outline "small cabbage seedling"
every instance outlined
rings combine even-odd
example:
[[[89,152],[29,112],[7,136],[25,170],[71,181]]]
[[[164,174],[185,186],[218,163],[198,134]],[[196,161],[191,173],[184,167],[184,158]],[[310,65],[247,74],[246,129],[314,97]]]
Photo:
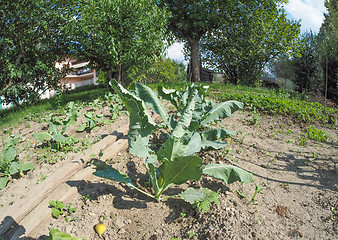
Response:
[[[195,189],[189,188],[177,195],[171,196],[163,196],[164,192],[173,185],[180,185],[189,180],[199,181],[203,174],[222,180],[227,184],[237,181],[247,184],[253,180],[252,174],[235,166],[223,164],[213,164],[203,165],[202,159],[194,154],[203,149],[211,148],[219,149],[228,145],[223,139],[235,134],[234,130],[218,129],[205,130],[211,123],[229,116],[235,111],[242,108],[243,104],[235,101],[224,102],[216,105],[205,99],[206,86],[187,85],[186,91],[177,93],[173,90],[161,89],[166,99],[171,99],[173,105],[177,107],[178,111],[176,116],[169,116],[155,93],[149,88],[141,84],[136,84],[135,93],[129,92],[114,80],[110,83],[123,102],[130,115],[130,123],[128,135],[129,151],[139,157],[143,158],[143,162],[149,177],[153,192],[147,192],[135,185],[130,177],[109,166],[105,169],[96,171],[93,175],[124,183],[131,188],[138,190],[146,195],[159,201],[174,197],[180,197],[203,211],[207,211],[211,202],[218,202],[217,197],[218,193],[206,188]],[[159,149],[155,152],[149,148],[149,138],[153,131],[163,126],[169,131],[168,138]],[[162,117],[163,123],[156,125],[147,110],[147,105]]]
[[[47,141],[51,144],[51,148],[60,151],[63,145],[72,145],[79,141],[79,140],[72,136],[65,136],[65,132],[67,127],[71,125],[75,124],[76,120],[74,115],[71,116],[73,117],[67,116],[65,120],[63,120],[58,117],[52,114],[47,118],[46,122],[47,121],[49,125],[49,131],[36,133],[32,135],[35,139],[42,141],[42,142]]]
[[[23,176],[23,173],[27,171],[32,170],[34,169],[34,165],[31,163],[22,163],[18,161],[17,156],[17,149],[16,147],[18,142],[18,138],[12,138],[6,142],[4,142],[3,146],[3,150],[0,154],[0,189],[4,189],[7,185],[8,182],[11,181],[13,175],[18,174],[18,173]]]

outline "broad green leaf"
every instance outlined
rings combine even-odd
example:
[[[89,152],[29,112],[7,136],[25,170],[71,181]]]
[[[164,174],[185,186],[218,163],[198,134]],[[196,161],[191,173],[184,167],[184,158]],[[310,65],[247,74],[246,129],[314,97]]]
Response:
[[[201,133],[202,148],[205,149],[211,147],[215,149],[219,149],[224,147],[228,144],[225,142],[219,141],[221,140],[228,137],[232,135],[236,135],[237,134],[236,132],[232,130],[220,129],[210,129],[212,130],[208,130]]]
[[[31,135],[36,139],[42,141],[50,140],[52,139],[52,135],[50,133],[46,132],[42,132],[38,133]]]
[[[49,202],[49,206],[50,205],[53,207],[57,206],[56,205],[56,200],[50,200]]]
[[[61,211],[64,207],[64,205],[62,201],[56,201],[56,206],[54,206],[58,209],[61,209]]]
[[[19,172],[23,172],[27,171],[32,170],[35,168],[33,164],[31,163],[24,163],[16,162],[12,162],[10,168],[9,167],[9,172],[12,176],[13,175]]]
[[[71,110],[68,116],[67,115],[67,119],[63,122],[66,127],[75,125],[77,121],[78,114],[76,110]]]
[[[78,132],[82,132],[85,131],[86,127],[87,129],[87,125],[88,124],[84,123],[81,125],[80,126],[76,131]]]
[[[111,167],[110,167],[105,168],[105,169],[94,172],[93,174],[96,176],[112,180],[119,182],[124,183],[130,187],[133,188],[135,187],[128,175],[121,173],[118,170]]]
[[[49,235],[50,234],[46,239],[47,240],[81,240],[81,238],[76,238],[72,237],[65,233],[61,232],[57,229],[50,229]]]
[[[49,129],[52,134],[52,135],[59,134],[60,134],[60,130],[58,129],[63,125],[58,121],[55,119],[57,118],[52,118],[54,119],[50,119],[52,120],[48,122],[49,124]]]
[[[3,153],[4,159],[7,161],[11,161],[15,160],[16,156],[16,147],[11,145],[9,145],[8,147],[7,145],[7,149],[6,147]]]
[[[35,168],[33,164],[34,163],[19,163],[19,166],[20,168],[23,172],[33,170]]]
[[[167,89],[162,86],[159,86],[157,90],[158,90],[158,94],[164,99],[169,101],[170,102],[178,109],[178,104],[176,100],[177,96],[177,91],[174,89]]]
[[[16,173],[20,172],[20,167],[18,162],[12,162],[9,168],[9,174],[12,175],[16,174]]]
[[[57,134],[53,136],[53,140],[59,143],[67,143],[67,138],[60,134]]]
[[[228,102],[223,102],[217,105],[207,113],[201,123],[202,126],[206,126],[209,123],[213,121],[222,119],[230,116],[236,111],[243,108],[243,103],[236,101],[226,101]]]
[[[164,107],[161,103],[154,91],[150,88],[144,85],[137,82],[136,81],[135,89],[136,95],[141,99],[150,107],[157,113],[161,116],[164,122],[167,127],[170,127],[169,122],[169,116],[166,109]]]
[[[175,128],[177,123],[175,119],[175,116],[174,115],[170,115],[169,119],[169,123],[172,130],[173,129]]]
[[[157,152],[158,160],[163,163],[166,161],[172,161],[176,158],[180,156],[185,156],[186,154],[186,147],[182,142],[181,140],[174,137],[170,137],[165,143],[163,143],[159,150]]]
[[[203,212],[207,212],[209,210],[210,206],[211,203],[214,202],[219,205],[219,202],[217,198],[218,194],[207,188],[203,188],[197,189],[189,188],[180,194],[181,198],[187,202],[188,202],[199,209],[199,210]]]
[[[236,181],[242,182],[243,184],[247,184],[253,181],[253,175],[250,173],[242,169],[235,166],[223,164],[209,164],[203,168],[203,174],[206,174],[218,179],[223,180],[226,184],[230,184]]]
[[[196,156],[187,156],[183,157],[178,157],[172,161],[168,161],[162,164],[159,168],[160,173],[163,178],[164,182],[163,189],[165,189],[172,184],[176,184],[179,185],[184,183],[188,180],[192,180],[197,181],[201,178],[202,174],[202,165],[203,163],[201,158]]]
[[[202,142],[201,141],[201,137],[199,133],[195,132],[195,133],[183,136],[181,140],[183,143],[185,147],[185,154],[188,156],[193,155],[193,154],[198,152],[201,150],[201,146]]]
[[[146,109],[145,103],[138,97],[131,93],[115,80],[113,79],[110,83],[111,85],[118,94],[126,107],[130,115],[129,118],[130,122],[128,137],[129,149],[130,153],[134,154],[140,157],[148,156],[150,151],[149,146],[149,140],[150,134],[156,129],[156,125],[150,116]]]
[[[190,123],[191,123],[194,110],[197,91],[198,90],[194,90],[191,94],[187,105],[183,112],[172,133],[172,136],[179,138],[181,138],[184,134],[189,133],[189,131]]]
[[[0,189],[4,189],[7,185],[8,181],[9,183],[10,178],[8,177],[0,177]]]
[[[52,213],[53,217],[57,218],[58,219],[60,215],[60,210],[56,208],[52,208]]]

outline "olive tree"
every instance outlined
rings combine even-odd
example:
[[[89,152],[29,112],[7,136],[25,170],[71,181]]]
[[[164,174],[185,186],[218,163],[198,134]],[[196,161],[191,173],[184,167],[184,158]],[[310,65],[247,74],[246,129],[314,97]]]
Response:
[[[128,83],[127,75],[130,70],[140,68],[146,68],[158,56],[163,52],[165,45],[164,41],[165,37],[167,12],[156,5],[156,1],[150,0],[84,0],[79,3],[78,16],[73,23],[74,51],[76,58],[90,60],[91,65],[105,74],[108,81],[113,78],[124,84]]]

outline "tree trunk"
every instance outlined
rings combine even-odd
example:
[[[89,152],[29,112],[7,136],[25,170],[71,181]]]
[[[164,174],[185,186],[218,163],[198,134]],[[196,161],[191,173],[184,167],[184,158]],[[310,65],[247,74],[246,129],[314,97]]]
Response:
[[[197,39],[189,38],[188,40],[190,44],[191,48],[191,60],[190,58],[191,64],[191,72],[192,76],[191,81],[194,82],[199,82],[201,81],[200,76],[200,71],[199,52],[199,39]]]

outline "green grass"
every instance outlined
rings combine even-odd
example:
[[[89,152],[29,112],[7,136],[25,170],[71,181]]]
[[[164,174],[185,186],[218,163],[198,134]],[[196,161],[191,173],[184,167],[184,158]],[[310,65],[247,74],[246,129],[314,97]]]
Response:
[[[53,97],[49,99],[44,99],[40,101],[35,105],[19,109],[16,107],[5,109],[0,110],[0,129],[3,129],[11,126],[11,127],[16,125],[20,122],[25,119],[29,120],[34,119],[38,120],[42,117],[46,116],[51,112],[58,112],[62,110],[66,106],[68,102],[74,101],[75,102],[82,103],[92,101],[97,98],[102,97],[108,92],[108,89],[96,86],[90,87],[86,86],[84,87],[80,87],[72,91],[67,92],[62,94],[63,95]]]

